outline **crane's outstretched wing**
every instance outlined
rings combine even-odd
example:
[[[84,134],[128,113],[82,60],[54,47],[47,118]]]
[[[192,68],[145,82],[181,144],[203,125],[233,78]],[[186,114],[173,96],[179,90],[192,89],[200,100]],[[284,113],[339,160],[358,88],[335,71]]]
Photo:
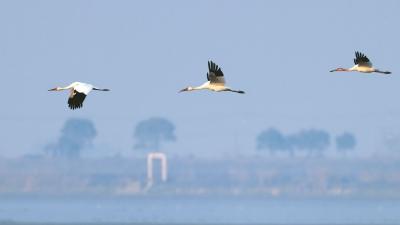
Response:
[[[212,61],[208,61],[208,65],[209,71],[207,74],[207,80],[211,82],[209,83],[220,84],[225,84],[224,74],[223,73],[221,69],[221,68]]]
[[[79,92],[75,90],[72,90],[68,100],[68,105],[70,109],[74,110],[83,106],[83,101],[85,100],[86,96],[84,93]]]
[[[372,63],[370,61],[367,56],[364,55],[364,54],[357,51],[355,53],[356,59],[355,57],[354,62],[356,65],[363,66],[372,67]]]

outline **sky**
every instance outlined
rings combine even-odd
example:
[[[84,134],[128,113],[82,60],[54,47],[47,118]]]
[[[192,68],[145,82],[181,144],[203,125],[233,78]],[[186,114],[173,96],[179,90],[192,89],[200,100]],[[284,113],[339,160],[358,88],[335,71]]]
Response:
[[[164,147],[170,154],[215,157],[227,155],[250,155],[257,154],[255,138],[264,129],[275,127],[288,134],[309,128],[326,129],[334,135],[347,131],[355,132],[359,143],[355,156],[374,156],[382,151],[382,135],[400,132],[399,75],[400,67],[398,60],[400,33],[398,28],[400,2],[396,0],[302,1],[293,0],[259,1],[212,0],[194,1],[175,0],[167,1],[111,1],[95,0],[49,1],[10,0],[0,2],[0,66],[2,106],[0,112],[0,157],[16,157],[28,154],[40,154],[48,143],[56,141],[67,118],[87,118],[95,123],[98,134],[92,149],[84,154],[96,157],[118,155],[135,156],[133,134],[134,126],[140,121],[154,116],[169,118],[176,126],[177,141]],[[206,81],[207,60],[213,60],[222,68],[229,86],[246,91],[246,94],[201,92],[176,93],[187,85],[199,85]],[[87,82],[102,88],[110,88],[111,92],[93,92],[86,98],[83,109],[72,111],[66,105],[68,93],[47,92],[50,88],[67,85],[75,81]],[[352,67],[355,50],[365,53],[377,68],[394,72],[389,76],[354,73],[328,73],[332,69],[338,67]]]

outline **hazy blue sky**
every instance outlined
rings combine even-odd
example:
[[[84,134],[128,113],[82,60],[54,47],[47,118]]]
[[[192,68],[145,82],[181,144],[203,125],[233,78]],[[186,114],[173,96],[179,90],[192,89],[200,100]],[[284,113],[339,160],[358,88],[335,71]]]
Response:
[[[304,128],[323,128],[335,134],[348,130],[356,133],[360,143],[357,155],[369,155],[381,149],[380,141],[385,133],[400,133],[400,69],[398,56],[400,35],[398,27],[400,2],[396,0],[388,1],[280,1],[233,1],[229,0],[179,1],[0,1],[0,73],[2,80],[0,122],[0,156],[10,157],[41,152],[47,143],[56,140],[66,119],[73,117],[90,118],[96,125],[98,133],[94,148],[86,153],[90,155],[133,155],[133,128],[138,121],[154,116],[163,116],[173,121],[177,127],[177,142],[165,148],[176,154],[195,154],[201,156],[219,156],[226,153],[239,154],[255,154],[255,135],[271,125],[289,133]],[[207,62],[210,58],[222,67],[229,86],[247,91],[247,94],[199,92],[177,94],[178,90],[189,85],[200,85],[206,80]],[[82,110],[70,111],[66,105],[68,93],[48,93],[49,88],[66,85],[74,81],[88,82],[112,90],[108,93],[90,93]],[[353,73],[328,73],[330,69],[338,66],[351,67],[355,49],[366,53],[376,67],[394,72],[391,76],[382,76]]]

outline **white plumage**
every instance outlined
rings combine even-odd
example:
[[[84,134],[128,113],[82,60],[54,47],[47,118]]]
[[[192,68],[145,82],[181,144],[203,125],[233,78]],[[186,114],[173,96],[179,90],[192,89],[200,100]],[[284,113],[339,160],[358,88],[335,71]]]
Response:
[[[371,73],[373,72],[385,74],[391,74],[391,72],[387,71],[382,71],[378,69],[375,69],[367,56],[360,52],[357,52],[356,50],[355,54],[354,63],[355,65],[352,67],[348,69],[344,68],[339,68],[331,70],[330,72],[337,72],[335,71],[342,72],[348,72],[355,71],[365,73]]]
[[[179,91],[182,92],[187,91],[202,90],[206,89],[217,92],[226,91],[234,92],[243,94],[245,93],[244,91],[231,89],[230,87],[225,86],[225,80],[224,75],[221,69],[218,65],[211,61],[209,61],[208,64],[209,71],[207,74],[207,79],[208,81],[201,85],[197,87],[192,87],[190,86]]]
[[[97,88],[90,84],[79,82],[73,82],[73,83],[65,87],[58,87],[50,89],[49,91],[57,91],[70,90],[70,93],[68,101],[68,105],[72,110],[83,107],[83,102],[88,94],[93,90],[102,91],[109,91],[109,89],[103,89]]]

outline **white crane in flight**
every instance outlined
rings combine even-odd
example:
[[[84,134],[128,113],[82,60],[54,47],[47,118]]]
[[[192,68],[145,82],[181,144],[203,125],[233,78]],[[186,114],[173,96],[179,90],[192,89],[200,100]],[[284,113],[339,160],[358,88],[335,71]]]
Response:
[[[179,91],[180,92],[209,89],[208,90],[219,92],[224,91],[236,92],[237,93],[243,94],[246,92],[239,90],[235,90],[225,86],[225,82],[224,75],[221,69],[218,65],[211,61],[209,61],[208,64],[209,71],[207,74],[207,80],[209,80],[202,85],[197,87],[192,87],[190,86]]]
[[[391,74],[391,72],[387,71],[382,71],[378,69],[375,69],[370,61],[367,56],[366,57],[363,53],[356,51],[355,53],[354,64],[356,64],[352,67],[348,69],[344,68],[339,68],[331,70],[330,72],[337,72],[335,71],[342,72],[348,72],[355,71],[365,73],[371,73],[373,72],[385,74]]]
[[[88,94],[93,90],[100,91],[109,91],[109,89],[101,89],[93,86],[93,85],[80,82],[73,82],[73,83],[65,87],[56,87],[49,90],[47,91],[57,91],[70,90],[70,93],[68,101],[68,105],[70,109],[74,110],[83,106],[83,102]]]

